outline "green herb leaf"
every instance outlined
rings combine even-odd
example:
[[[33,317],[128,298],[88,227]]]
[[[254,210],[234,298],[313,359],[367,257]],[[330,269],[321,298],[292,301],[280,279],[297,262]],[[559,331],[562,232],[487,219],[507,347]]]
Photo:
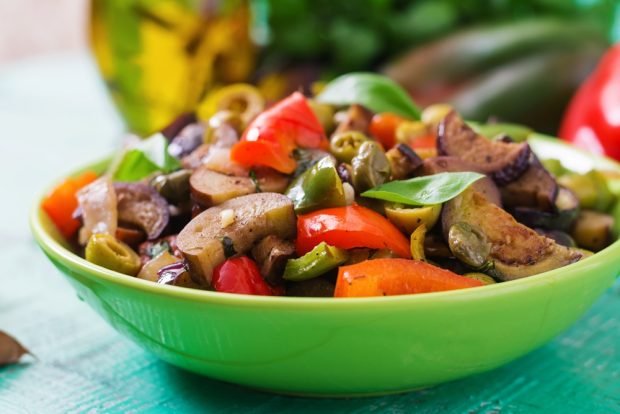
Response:
[[[411,205],[428,205],[439,204],[450,200],[458,195],[470,186],[470,185],[485,176],[482,174],[471,172],[445,172],[438,174],[414,178],[406,180],[400,180],[389,182],[362,193],[364,197],[379,199],[387,201]]]
[[[171,156],[168,152],[168,141],[162,134],[158,133],[142,141],[139,141],[129,147],[122,155],[120,159],[113,167],[113,179],[117,181],[131,182],[140,180],[157,171],[168,173],[180,168],[180,164],[177,159]]]
[[[388,112],[414,119],[420,119],[420,110],[413,102],[407,93],[400,86],[390,79],[384,76],[371,73],[349,73],[341,76],[328,83],[321,93],[316,97],[319,102],[335,105],[343,105],[360,104],[377,113]]]

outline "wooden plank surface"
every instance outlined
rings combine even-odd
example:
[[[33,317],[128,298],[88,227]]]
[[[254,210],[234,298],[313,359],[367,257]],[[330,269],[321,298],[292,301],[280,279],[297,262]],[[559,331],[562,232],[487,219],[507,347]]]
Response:
[[[574,327],[547,345],[525,357],[493,372],[422,391],[385,397],[342,400],[316,400],[272,395],[196,376],[165,364],[116,333],[85,304],[79,301],[69,285],[47,261],[31,239],[27,225],[27,214],[32,202],[50,181],[77,166],[104,155],[119,142],[121,127],[100,86],[90,61],[83,55],[34,60],[0,70],[0,164],[4,197],[0,219],[0,328],[18,337],[39,358],[0,370],[0,413],[101,413],[239,412],[262,413],[288,412],[487,413],[620,413],[620,282],[616,284]]]

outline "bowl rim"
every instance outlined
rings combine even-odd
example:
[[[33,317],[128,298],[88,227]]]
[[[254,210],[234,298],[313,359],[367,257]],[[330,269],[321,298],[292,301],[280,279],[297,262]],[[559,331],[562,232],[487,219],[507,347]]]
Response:
[[[60,244],[46,229],[41,201],[54,185],[65,177],[108,162],[111,157],[104,157],[81,167],[57,180],[49,186],[36,198],[29,215],[30,228],[35,240],[42,250],[54,261],[60,262],[68,268],[73,269],[90,279],[100,278],[112,284],[152,294],[167,296],[171,298],[238,307],[296,308],[300,309],[365,308],[369,306],[380,306],[384,308],[406,304],[426,304],[444,300],[470,300],[474,298],[503,295],[516,291],[555,284],[559,281],[584,277],[588,273],[580,271],[595,265],[620,257],[620,239],[594,255],[575,263],[553,270],[520,279],[472,288],[447,291],[383,297],[342,298],[326,297],[297,297],[248,295],[193,289],[155,283],[126,275],[89,262]],[[589,154],[555,138],[535,134],[530,140],[540,141],[569,148],[582,154],[602,165],[620,172],[620,163],[605,157]],[[620,275],[620,263],[618,263],[616,278]]]

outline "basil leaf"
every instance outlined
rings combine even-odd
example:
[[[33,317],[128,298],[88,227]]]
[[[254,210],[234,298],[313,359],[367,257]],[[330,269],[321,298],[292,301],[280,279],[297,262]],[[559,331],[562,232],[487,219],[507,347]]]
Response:
[[[430,205],[443,203],[455,197],[461,193],[476,181],[484,177],[483,174],[471,172],[446,172],[438,174],[414,178],[406,180],[399,180],[386,183],[362,193],[364,197],[379,199],[387,201],[410,205]]]
[[[323,90],[316,98],[320,102],[335,105],[342,105],[361,104],[375,113],[389,112],[409,118],[420,119],[420,110],[413,102],[405,90],[392,80],[384,76],[371,73],[353,73],[340,76],[327,84]]]
[[[168,141],[162,134],[158,133],[145,140],[137,142],[129,147],[122,155],[119,162],[114,164],[113,173],[113,180],[130,182],[139,180],[157,171],[168,173],[180,168],[180,164],[177,159],[171,156],[168,152]]]

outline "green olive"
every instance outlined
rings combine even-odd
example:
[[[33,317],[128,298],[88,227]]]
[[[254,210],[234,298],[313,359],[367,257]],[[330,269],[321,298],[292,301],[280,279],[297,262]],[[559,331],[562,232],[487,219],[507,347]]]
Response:
[[[424,248],[424,243],[426,235],[427,229],[426,225],[423,223],[415,229],[411,235],[410,240],[410,248],[412,259],[417,260],[426,261],[426,258]]]
[[[357,155],[360,148],[364,143],[369,141],[369,138],[362,133],[357,131],[345,131],[337,134],[331,138],[330,145],[330,150],[337,160],[344,163],[350,163],[353,158]]]
[[[385,212],[388,219],[400,229],[410,234],[418,227],[423,224],[425,225],[427,229],[431,229],[438,221],[442,208],[442,204],[438,204],[420,207],[406,206],[390,203],[385,205]]]
[[[423,122],[419,121],[404,121],[398,125],[395,133],[396,139],[398,142],[406,144],[410,143],[411,141],[424,136],[428,135],[428,128]]]
[[[139,272],[141,265],[140,258],[136,252],[132,250],[129,246],[121,242],[111,235],[103,233],[92,234],[87,244],[85,251],[85,258],[90,262],[121,273],[134,276]]]
[[[487,275],[483,273],[475,272],[470,272],[472,273],[467,273],[462,276],[479,281],[486,285],[494,284],[497,283],[492,277]]]
[[[487,259],[490,253],[490,245],[487,241],[486,237],[482,231],[467,223],[463,222],[457,222],[450,227],[448,234],[448,241],[449,247],[455,257],[467,265],[475,269],[483,268],[488,263]]]
[[[192,172],[189,170],[181,170],[165,175],[160,175],[156,177],[151,181],[151,185],[166,199],[171,202],[176,203],[189,200],[190,194],[190,188],[189,179]]]
[[[389,179],[391,172],[389,161],[380,145],[373,141],[367,141],[360,146],[357,155],[351,160],[353,185],[357,192],[361,192],[384,183]]]

